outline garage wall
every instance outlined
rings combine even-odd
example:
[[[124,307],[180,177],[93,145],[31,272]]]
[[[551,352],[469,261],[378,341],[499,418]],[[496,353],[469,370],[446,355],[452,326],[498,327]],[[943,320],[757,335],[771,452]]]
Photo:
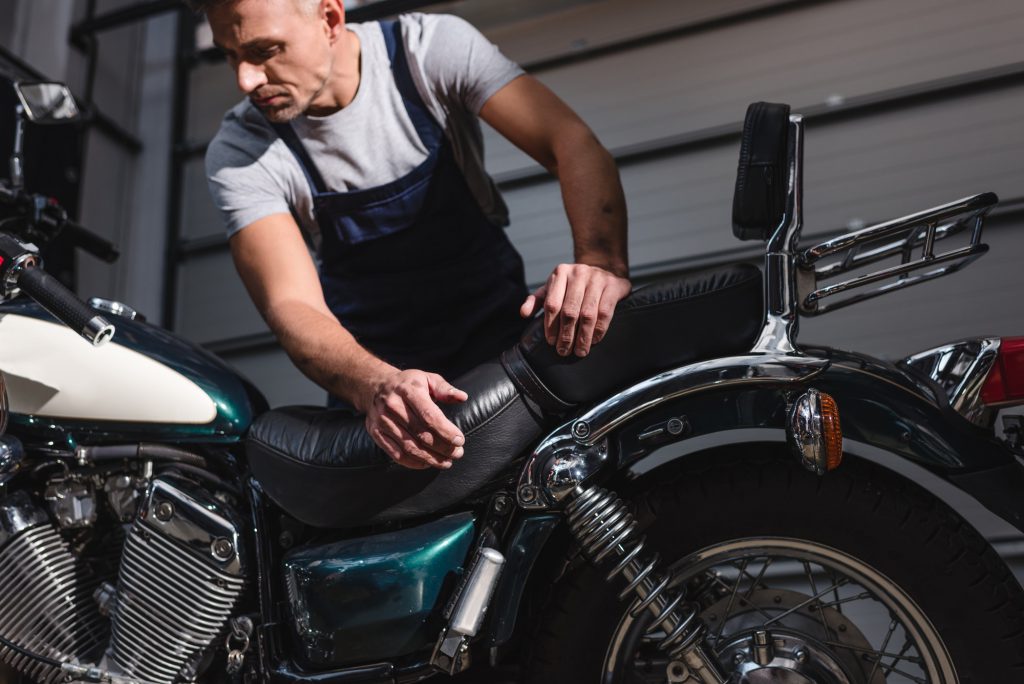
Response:
[[[506,3],[454,2],[437,8],[463,14],[579,111],[619,160],[630,209],[630,247],[634,273],[641,279],[739,259],[758,259],[759,246],[733,240],[728,226],[740,126],[747,103],[757,100],[786,102],[807,115],[805,234],[811,240],[979,192],[995,191],[1009,203],[986,229],[993,253],[962,274],[803,323],[803,340],[895,356],[957,337],[981,333],[1012,334],[1024,328],[1024,298],[1013,296],[1016,268],[1024,189],[1024,129],[1018,124],[1024,107],[1024,68],[1018,37],[1024,34],[1024,6],[1015,0],[933,0],[731,1],[604,0],[553,3],[539,13],[511,11]],[[222,353],[265,389],[273,404],[322,401],[323,392],[300,376],[274,344],[238,282],[222,243],[220,222],[206,199],[199,153],[186,169],[183,236],[192,242],[180,267],[175,324],[180,331]],[[555,263],[571,258],[570,240],[556,185],[532,161],[495,134],[487,132],[487,165],[502,184],[512,212],[511,238],[526,258],[529,281],[541,281]],[[239,98],[225,66],[208,64],[193,73],[188,135],[197,148],[213,134],[221,113]]]
[[[94,122],[86,139],[79,215],[74,218],[118,246],[123,257],[113,266],[81,252],[77,258],[77,287],[83,298],[98,296],[125,301],[154,319],[160,319],[162,274],[166,237],[167,192],[170,146],[171,85],[174,60],[174,17],[166,14],[97,33],[97,55],[93,95]],[[87,18],[88,3],[63,0],[5,0],[4,13],[11,21],[0,24],[0,45],[47,79],[67,82],[81,103],[85,98],[88,78],[86,52],[69,44],[68,36],[73,26]],[[94,16],[104,16],[137,4],[134,0],[96,0]]]

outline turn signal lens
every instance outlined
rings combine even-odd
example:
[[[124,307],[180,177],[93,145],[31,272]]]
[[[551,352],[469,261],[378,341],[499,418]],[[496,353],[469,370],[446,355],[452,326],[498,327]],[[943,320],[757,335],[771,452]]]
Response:
[[[828,471],[838,468],[842,461],[842,435],[837,405],[833,397],[826,393],[820,393],[820,404],[826,463],[826,467]]]
[[[981,390],[981,400],[986,405],[1010,404],[1024,402],[1024,337],[1001,338],[997,357]]]
[[[821,475],[838,467],[842,460],[842,437],[837,406],[835,400],[829,395],[812,388],[799,397],[795,403],[791,412],[788,433],[791,444],[801,459],[803,465],[816,474]]]

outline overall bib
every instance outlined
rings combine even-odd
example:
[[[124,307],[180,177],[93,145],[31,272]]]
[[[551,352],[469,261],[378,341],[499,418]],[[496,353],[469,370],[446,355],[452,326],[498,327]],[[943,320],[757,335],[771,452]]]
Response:
[[[448,139],[419,96],[407,65],[399,22],[380,22],[395,83],[419,138],[429,152],[425,160],[406,175],[382,186],[343,192],[331,192],[290,124],[274,124],[275,130],[295,156],[311,187],[315,216],[321,232],[320,279],[327,305],[345,328],[367,349],[394,366],[436,372],[451,380],[511,345],[525,326],[517,311],[527,294],[522,260],[503,231],[486,218],[455,160]]]

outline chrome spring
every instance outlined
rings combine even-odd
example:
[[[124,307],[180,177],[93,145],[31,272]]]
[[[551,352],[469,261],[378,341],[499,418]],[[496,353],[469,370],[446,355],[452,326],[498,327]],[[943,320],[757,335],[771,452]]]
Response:
[[[583,490],[566,508],[568,524],[584,553],[596,565],[615,555],[617,561],[605,577],[608,582],[621,575],[628,583],[618,596],[621,601],[634,594],[637,602],[629,614],[636,619],[646,610],[653,614],[653,621],[647,630],[647,635],[662,629],[666,636],[659,641],[658,648],[675,660],[683,660],[700,682],[724,682],[715,665],[698,646],[707,630],[695,606],[685,601],[685,589],[670,589],[671,576],[657,572],[661,557],[655,553],[645,561],[641,559],[645,538],[635,539],[637,523],[625,504],[615,493],[599,488]]]

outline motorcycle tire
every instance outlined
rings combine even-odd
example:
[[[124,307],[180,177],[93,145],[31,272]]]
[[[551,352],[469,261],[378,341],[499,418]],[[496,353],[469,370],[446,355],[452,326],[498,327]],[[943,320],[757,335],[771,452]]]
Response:
[[[819,478],[780,455],[754,459],[720,453],[658,477],[660,483],[633,501],[632,509],[646,536],[645,555],[656,551],[681,586],[689,583],[690,595],[715,641],[715,651],[730,682],[798,682],[868,684],[923,681],[932,684],[987,684],[1024,681],[1024,592],[1001,558],[967,522],[926,490],[874,464],[849,458],[838,470]],[[644,614],[635,620],[616,595],[623,589],[623,579],[605,580],[608,567],[578,561],[577,566],[555,586],[525,668],[526,682],[541,684],[682,681],[668,678],[665,657],[645,630]],[[781,590],[764,577],[787,567],[804,570],[810,586],[833,579],[833,591],[779,620],[779,608],[797,607],[819,594],[798,578],[786,580],[801,585]],[[752,663],[752,634],[771,615],[775,654]],[[864,635],[859,616],[887,611],[892,620],[886,641]],[[859,581],[875,592],[860,608],[849,595]],[[903,653],[898,651],[893,622],[902,615]]]

